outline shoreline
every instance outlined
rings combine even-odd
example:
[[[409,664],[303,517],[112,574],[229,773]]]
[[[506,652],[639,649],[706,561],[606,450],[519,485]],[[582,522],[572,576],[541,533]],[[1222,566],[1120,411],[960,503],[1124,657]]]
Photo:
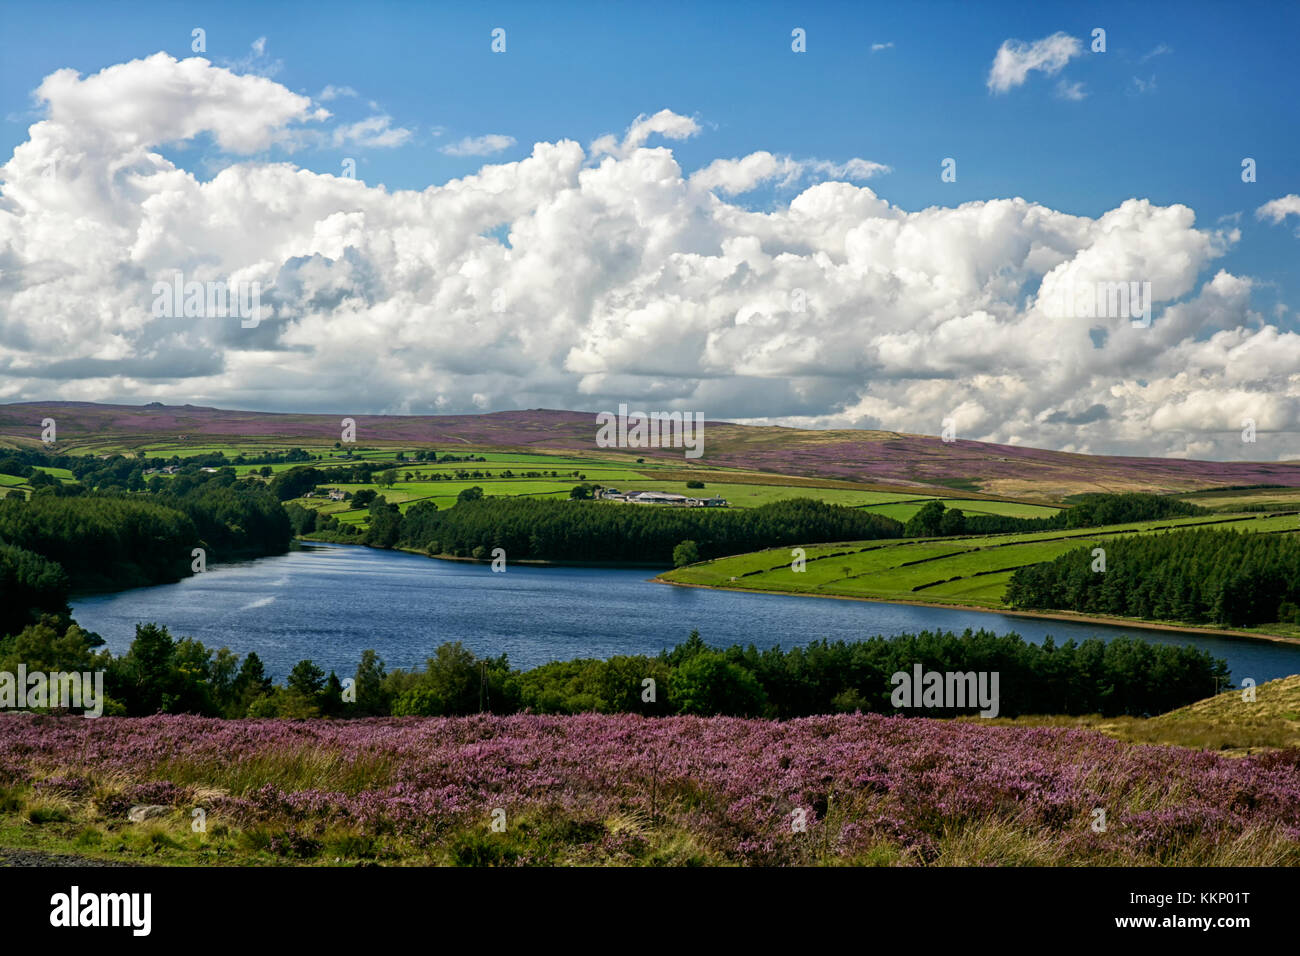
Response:
[[[1110,627],[1179,632],[1188,634],[1232,637],[1300,647],[1300,638],[1296,638],[1236,630],[1168,624],[1155,622],[1149,623],[1137,619],[1091,615],[1065,611],[1043,612],[993,608],[968,605],[898,599],[872,598],[833,594],[820,594],[772,589],[759,589],[688,583],[668,580],[661,575],[649,579],[654,582],[679,587],[729,591],[754,594],[776,594],[784,596],[806,597],[888,604],[897,604],[996,614],[1045,620],[1057,620],[1081,624],[1097,624]]]

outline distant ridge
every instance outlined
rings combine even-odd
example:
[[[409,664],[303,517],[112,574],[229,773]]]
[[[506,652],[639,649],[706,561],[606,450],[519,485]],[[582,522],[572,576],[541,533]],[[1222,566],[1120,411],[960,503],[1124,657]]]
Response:
[[[945,442],[935,437],[884,431],[846,429],[820,430],[707,422],[703,458],[684,461],[679,450],[636,449],[637,456],[682,461],[684,468],[727,467],[782,474],[1003,495],[1054,498],[1085,491],[1137,491],[1170,492],[1239,485],[1280,485],[1300,488],[1300,462],[1217,462],[1148,457],[1094,456],[964,440]],[[95,444],[134,445],[185,438],[188,443],[243,441],[276,445],[338,441],[342,417],[356,419],[358,443],[365,445],[419,444],[484,446],[537,451],[609,453],[595,445],[595,416],[591,412],[539,409],[456,415],[387,415],[279,413],[230,410],[194,405],[115,405],[84,402],[0,403],[0,444],[38,446],[42,418],[55,418],[60,445],[68,450]]]

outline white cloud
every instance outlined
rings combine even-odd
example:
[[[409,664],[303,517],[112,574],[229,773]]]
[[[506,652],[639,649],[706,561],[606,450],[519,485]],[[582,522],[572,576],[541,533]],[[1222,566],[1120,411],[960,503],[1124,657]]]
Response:
[[[1037,70],[1051,77],[1062,70],[1071,59],[1082,54],[1082,46],[1078,39],[1062,32],[1058,32],[1048,37],[1029,43],[1012,39],[1005,40],[995,56],[987,81],[988,89],[994,93],[1003,93],[1025,83],[1030,72]]]
[[[414,134],[410,129],[392,126],[392,117],[380,114],[372,116],[352,124],[340,126],[333,131],[333,142],[335,146],[350,145],[374,148],[392,148],[407,144]]]
[[[1295,215],[1300,216],[1300,195],[1288,194],[1288,195],[1272,200],[1259,207],[1256,211],[1256,218],[1261,219],[1268,219],[1275,223],[1281,223],[1288,215]]]
[[[893,41],[878,43],[873,43],[871,46],[871,52],[876,52],[894,47]]]
[[[738,195],[749,191],[766,182],[774,182],[781,187],[791,187],[808,175],[841,180],[859,181],[892,171],[890,166],[857,158],[841,163],[823,160],[797,160],[787,156],[776,156],[765,151],[760,151],[738,159],[717,159],[689,176],[690,183],[700,189],[715,190],[728,195]]]
[[[359,95],[356,90],[349,86],[342,86],[326,85],[318,95],[317,99],[322,102],[327,102],[342,97],[357,98]]]
[[[85,77],[61,70],[39,87],[47,113],[0,171],[0,400],[158,401],[289,410],[448,412],[511,408],[612,408],[621,401],[703,412],[710,418],[889,428],[934,434],[944,417],[956,417],[962,437],[1097,452],[1275,458],[1300,451],[1300,336],[1250,307],[1253,280],[1216,266],[1240,235],[1231,223],[1199,229],[1192,208],[1131,199],[1093,219],[1013,197],[908,211],[849,181],[805,182],[804,177],[860,178],[881,172],[868,160],[791,159],[762,151],[684,172],[670,147],[649,144],[652,134],[678,140],[700,132],[697,121],[664,110],[587,150],[571,139],[536,143],[526,157],[419,190],[394,191],[263,159],[238,162],[203,180],[160,153],[159,146],[209,134],[230,153],[257,154],[320,118],[309,101],[268,80],[160,54]],[[178,271],[190,280],[259,281],[265,315],[256,329],[235,320],[154,317],[152,284]],[[1149,280],[1155,302],[1151,327],[1135,329],[1127,317],[1060,317],[1045,305],[1063,287]],[[782,184],[790,177],[798,193],[756,211],[728,199],[763,182]],[[1261,206],[1258,217],[1280,221],[1300,208],[1292,195]],[[1256,419],[1260,441],[1242,451],[1239,415]],[[383,122],[358,132],[355,142],[395,131]]]
[[[249,53],[238,59],[225,59],[220,62],[222,66],[235,72],[259,75],[265,77],[273,77],[283,70],[283,61],[270,59],[267,55],[268,42],[266,36],[256,38],[250,45]]]
[[[36,90],[36,99],[48,105],[47,119],[35,126],[29,145],[47,146],[47,136],[103,149],[110,143],[119,148],[161,145],[189,140],[203,132],[211,133],[223,150],[245,154],[267,149],[273,142],[291,139],[290,123],[327,118],[325,110],[310,111],[311,102],[269,79],[252,75],[240,76],[198,57],[179,61],[162,52],[147,58],[113,66],[83,79],[75,70],[63,69],[48,75]]]
[[[1084,91],[1083,84],[1079,82],[1072,83],[1065,80],[1060,80],[1057,86],[1057,96],[1062,99],[1073,101],[1080,101],[1086,98],[1088,94]]]
[[[487,134],[476,137],[467,137],[454,144],[449,144],[440,150],[444,154],[460,157],[471,156],[479,157],[491,155],[505,150],[517,144],[514,137],[501,134]]]
[[[852,181],[860,181],[891,172],[891,167],[878,163],[857,158],[853,158],[840,164],[828,161],[814,161],[809,164],[809,168],[814,172],[819,173],[831,178]]]
[[[1174,49],[1162,42],[1147,53],[1140,57],[1138,62],[1143,63],[1157,56],[1172,53]]]
[[[595,155],[607,153],[626,156],[645,145],[651,135],[657,134],[672,140],[684,139],[697,135],[701,129],[694,119],[663,109],[652,116],[640,115],[629,126],[621,143],[611,134],[600,137],[591,144],[591,152]]]

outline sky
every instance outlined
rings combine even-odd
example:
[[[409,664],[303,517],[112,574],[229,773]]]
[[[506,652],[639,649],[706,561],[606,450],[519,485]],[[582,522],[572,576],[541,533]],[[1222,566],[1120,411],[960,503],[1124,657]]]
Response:
[[[1300,3],[918,3],[392,4],[0,4],[0,401],[152,401],[274,411],[430,414],[533,408],[682,410],[716,420],[906,431],[1095,453],[1262,460],[1300,458],[1300,129],[1295,101]]]

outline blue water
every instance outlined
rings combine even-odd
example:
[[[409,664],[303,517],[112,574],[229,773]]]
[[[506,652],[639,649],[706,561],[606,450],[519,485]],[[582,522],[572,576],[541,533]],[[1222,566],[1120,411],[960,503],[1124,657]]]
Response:
[[[102,635],[115,655],[127,651],[137,622],[164,623],[174,636],[194,637],[213,649],[225,645],[240,655],[257,652],[273,678],[282,680],[297,661],[309,658],[344,677],[354,672],[362,650],[373,647],[390,668],[421,666],[439,643],[458,640],[480,655],[508,654],[512,666],[528,668],[548,661],[627,654],[654,654],[684,640],[693,628],[711,645],[749,644],[790,647],[823,638],[852,640],[928,630],[1017,632],[1028,640],[1100,637],[1108,640],[1127,632],[1154,643],[1192,644],[1228,661],[1235,684],[1248,677],[1260,682],[1300,672],[1300,647],[1259,641],[1091,625],[931,607],[673,587],[651,582],[652,570],[511,567],[504,573],[493,573],[487,565],[433,560],[418,555],[341,545],[326,545],[243,563],[220,565],[177,583],[73,599],[73,615],[81,625]]]

